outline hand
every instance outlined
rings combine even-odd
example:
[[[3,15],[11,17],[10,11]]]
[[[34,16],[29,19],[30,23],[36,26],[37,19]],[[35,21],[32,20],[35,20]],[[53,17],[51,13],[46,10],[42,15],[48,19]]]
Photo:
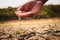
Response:
[[[21,17],[26,17],[31,16],[31,12],[27,12],[18,11],[14,12],[16,13],[16,16],[20,17],[23,18]]]
[[[39,1],[37,1],[35,5],[34,4],[34,8],[33,6],[30,11],[27,12],[19,10],[15,12],[16,14],[16,16],[21,17],[33,16],[37,14],[41,9],[44,4],[42,4],[46,2],[44,1],[45,2]],[[24,9],[24,8],[25,7],[21,8]],[[26,8],[28,8],[27,6]]]

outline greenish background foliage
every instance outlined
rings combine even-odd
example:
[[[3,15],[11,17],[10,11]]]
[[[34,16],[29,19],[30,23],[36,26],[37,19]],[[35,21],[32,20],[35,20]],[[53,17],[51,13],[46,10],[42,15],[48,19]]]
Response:
[[[44,5],[40,12],[35,16],[32,18],[39,18],[37,19],[42,18],[49,18],[56,17],[60,17],[60,5]],[[0,20],[9,20],[7,19],[11,20],[9,19],[15,19],[13,20],[17,19],[16,14],[15,16],[15,12],[17,8],[9,7],[7,8],[5,8],[1,9],[0,7]]]

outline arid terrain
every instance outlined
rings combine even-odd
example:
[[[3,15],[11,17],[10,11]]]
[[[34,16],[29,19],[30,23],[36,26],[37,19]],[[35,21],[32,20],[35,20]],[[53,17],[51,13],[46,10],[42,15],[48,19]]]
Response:
[[[50,18],[48,19],[38,19],[24,20],[12,20],[8,21],[0,22],[0,40],[60,40],[60,18]]]

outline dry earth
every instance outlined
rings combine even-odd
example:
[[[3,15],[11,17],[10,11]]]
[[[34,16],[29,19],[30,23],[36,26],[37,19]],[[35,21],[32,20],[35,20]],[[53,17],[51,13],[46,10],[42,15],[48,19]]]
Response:
[[[60,40],[60,18],[52,18],[48,19],[39,19],[25,20],[19,20],[21,21],[15,20],[3,22],[0,22],[0,40]]]

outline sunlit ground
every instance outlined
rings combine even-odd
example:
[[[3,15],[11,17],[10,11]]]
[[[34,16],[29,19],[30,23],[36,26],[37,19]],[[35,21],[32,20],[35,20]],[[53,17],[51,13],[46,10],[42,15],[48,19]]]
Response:
[[[40,25],[49,24],[60,24],[60,18],[51,18],[47,19],[37,19],[25,20],[11,20],[3,22],[0,22],[0,27],[7,27],[8,26],[21,24],[21,26],[26,26],[30,25],[28,26],[33,25],[37,25],[37,27],[40,23]]]
[[[49,40],[60,40],[60,18],[49,18],[49,19],[31,19],[31,20],[10,20],[10,21],[0,22],[0,31],[2,34],[3,32],[10,35],[10,34],[14,34],[12,36],[15,35],[15,33],[18,33],[21,32],[22,30],[19,29],[23,29],[25,32],[29,32],[27,34],[24,34],[27,35],[27,38],[29,35],[27,35],[27,34],[31,32],[34,32],[39,35],[32,36],[30,35],[31,37],[28,38],[28,40],[30,40],[30,38],[32,38],[33,40],[35,40],[36,37],[38,39],[38,37],[40,37],[39,40],[41,39],[41,40],[49,39]],[[38,34],[38,33],[42,33],[44,35]],[[47,32],[48,34],[45,33]],[[36,33],[37,31],[38,33]],[[44,37],[43,39],[42,37]],[[13,38],[12,40],[14,40]],[[37,36],[40,35],[40,36]],[[45,32],[45,31],[47,31]],[[43,36],[41,37],[41,36]],[[22,34],[22,33],[21,33]],[[44,34],[43,33],[44,33]],[[3,35],[2,36],[3,36]],[[6,35],[5,35],[6,36]],[[9,37],[9,36],[8,36]],[[3,37],[2,37],[3,38]],[[14,38],[14,37],[13,37]],[[1,39],[1,38],[0,39]],[[26,40],[27,40],[27,39]]]
[[[29,29],[27,28],[39,27],[49,25],[53,25],[51,26],[56,25],[60,27],[60,18],[50,18],[48,19],[37,19],[25,20],[15,20],[7,21],[2,23],[1,21],[0,26],[1,27],[14,27],[12,26],[17,27],[22,27],[26,29],[26,28]],[[46,28],[47,28],[47,27],[46,26]]]

